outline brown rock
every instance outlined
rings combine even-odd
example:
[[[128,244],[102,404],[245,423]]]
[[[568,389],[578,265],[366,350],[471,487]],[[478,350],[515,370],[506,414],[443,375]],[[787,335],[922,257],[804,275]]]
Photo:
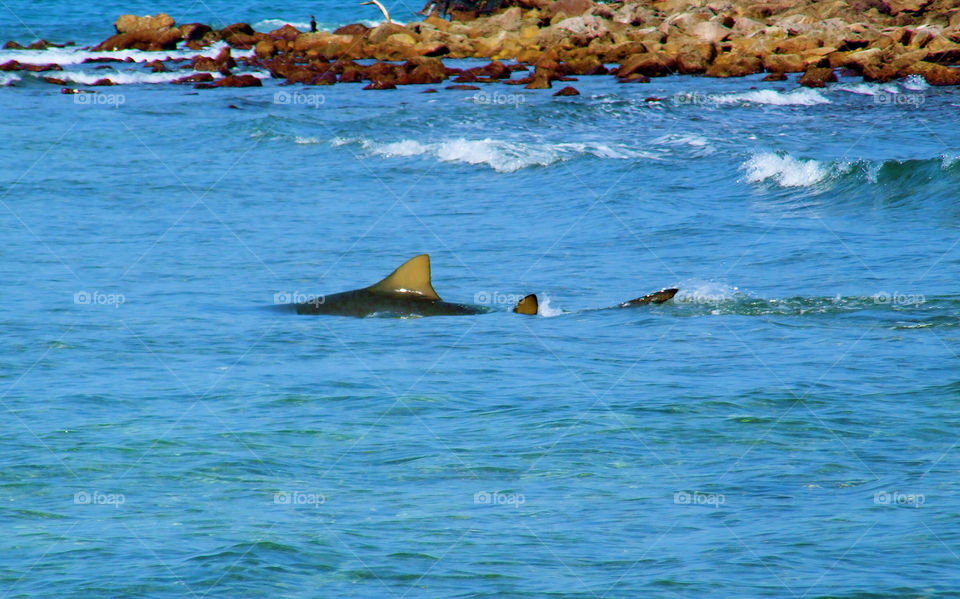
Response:
[[[740,77],[761,72],[763,69],[763,64],[760,59],[754,56],[744,56],[731,53],[725,53],[719,55],[714,62],[705,72],[705,76],[722,78],[733,77]]]
[[[451,85],[446,87],[445,89],[450,90],[458,90],[471,91],[480,90],[481,88],[476,86],[459,84],[454,84],[456,85]]]
[[[561,13],[565,14],[569,17],[581,15],[591,10],[594,6],[592,0],[556,0],[548,5],[543,11],[543,16],[549,19]]]
[[[48,83],[53,84],[60,85],[62,86],[67,84],[66,80],[61,79],[52,77],[42,77],[42,80]]]
[[[199,41],[212,32],[212,29],[207,25],[199,23],[191,23],[189,24],[181,25],[177,28],[181,31],[184,40],[191,41]],[[217,35],[213,37],[220,37]]]
[[[553,94],[555,96],[577,96],[581,93],[573,87],[567,86],[558,91]]]
[[[765,70],[772,73],[784,73],[803,72],[807,65],[805,60],[798,54],[770,54],[763,58],[763,65]]]
[[[806,87],[817,88],[825,87],[827,82],[836,82],[837,78],[832,68],[829,68],[809,67],[799,79],[799,84]]]
[[[358,23],[353,23],[338,28],[332,33],[339,35],[366,36],[370,29],[365,25]]]
[[[209,82],[214,81],[214,77],[208,72],[198,73],[174,80],[170,83],[177,84]]]
[[[107,78],[103,78],[94,82],[91,86],[112,86],[117,85],[113,81]]]
[[[242,75],[228,76],[215,82],[216,87],[258,87],[262,86],[261,80],[253,75],[247,74]]]
[[[137,31],[155,31],[172,28],[174,25],[174,19],[163,13],[153,16],[138,16],[130,14],[123,15],[114,23],[117,34],[122,34]]]
[[[761,81],[785,81],[789,79],[786,74],[782,72],[773,72],[766,75]]]
[[[396,85],[393,81],[387,80],[378,80],[372,82],[366,86],[361,89],[368,90],[382,90],[395,89]]]
[[[636,54],[623,61],[617,72],[617,76],[621,78],[626,78],[633,74],[640,74],[650,77],[655,77],[664,76],[675,73],[677,68],[676,61],[667,55],[659,53],[646,53],[644,54]]]
[[[907,74],[912,75],[914,74],[922,76],[928,84],[935,86],[960,85],[960,69],[953,68],[925,61],[919,61],[904,71]]]
[[[163,62],[159,60],[155,60],[147,63],[145,66],[151,68],[153,72],[168,72],[169,70]]]

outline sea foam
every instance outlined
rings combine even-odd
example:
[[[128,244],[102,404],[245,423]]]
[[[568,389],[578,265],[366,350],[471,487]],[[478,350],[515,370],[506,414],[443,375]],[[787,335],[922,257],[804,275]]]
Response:
[[[224,48],[229,46],[223,42],[218,42],[200,51],[195,51],[187,49],[161,52],[152,52],[136,50],[127,50],[96,52],[77,48],[52,48],[45,50],[0,50],[0,64],[13,60],[23,64],[57,64],[62,66],[81,64],[87,59],[98,58],[112,58],[124,61],[129,58],[136,62],[145,62],[157,60],[164,61],[181,58],[191,58],[195,56],[202,56],[215,57]],[[232,50],[233,57],[251,55],[253,51],[240,51]]]
[[[809,186],[818,183],[826,178],[830,173],[830,169],[816,160],[799,160],[787,154],[781,154],[770,152],[764,152],[751,157],[741,168],[746,171],[745,180],[751,183],[772,181],[783,187]]]
[[[617,144],[583,143],[532,144],[493,139],[470,140],[462,138],[433,142],[423,142],[407,139],[395,142],[384,143],[361,139],[349,139],[337,138],[331,144],[338,146],[356,143],[360,145],[367,155],[389,158],[423,156],[432,156],[441,161],[474,165],[485,165],[498,172],[512,172],[534,166],[548,166],[557,162],[580,156],[592,156],[605,159],[659,159],[654,154],[636,150]]]

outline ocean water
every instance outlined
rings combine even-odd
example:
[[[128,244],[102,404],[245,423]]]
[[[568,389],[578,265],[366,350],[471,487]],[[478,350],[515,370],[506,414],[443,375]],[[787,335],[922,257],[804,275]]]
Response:
[[[166,10],[181,22],[306,22],[310,13],[329,26],[377,17],[351,4],[200,2],[182,12],[147,2],[92,4],[7,2],[0,11],[0,39],[76,41],[76,48],[28,53],[2,50],[0,60],[70,63],[59,76],[81,83],[108,76],[124,84],[73,97],[25,72],[0,73],[0,327],[0,597],[721,597],[954,597],[960,595],[960,448],[960,294],[956,283],[960,261],[960,92],[911,80],[879,85],[847,78],[818,91],[752,77],[728,81],[676,76],[625,86],[608,77],[581,77],[578,98],[498,84],[472,91],[361,91],[357,84],[303,89],[265,79],[263,88],[203,90],[151,82],[170,80],[137,64],[80,64],[121,13]],[[498,311],[477,316],[424,318],[301,317],[272,310],[275,301],[368,286],[419,252],[432,255],[433,285],[445,300],[489,305]],[[638,309],[597,310],[669,285],[681,291],[668,305]],[[536,318],[509,313],[516,296],[538,292],[544,305]],[[397,5],[394,18],[412,21],[412,6]]]

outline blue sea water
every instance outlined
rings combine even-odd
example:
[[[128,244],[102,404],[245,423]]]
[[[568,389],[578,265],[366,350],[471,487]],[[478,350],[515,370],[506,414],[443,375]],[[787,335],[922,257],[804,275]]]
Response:
[[[0,597],[340,597],[959,597],[960,267],[960,91],[908,80],[879,86],[847,78],[818,91],[752,77],[728,81],[676,76],[625,86],[608,77],[580,77],[577,98],[500,84],[473,91],[361,91],[359,85],[217,89],[145,83],[154,74],[140,64],[73,64],[55,75],[84,83],[107,75],[126,84],[74,97],[26,72],[5,73],[0,90],[0,409]],[[69,62],[109,34],[116,15],[165,11],[181,22],[305,22],[311,13],[329,27],[377,16],[354,4],[199,2],[186,9],[145,2],[91,4],[7,2],[0,11],[0,39],[77,41],[78,47],[34,53],[36,62]],[[445,300],[492,305],[495,313],[448,318],[305,317],[272,310],[275,301],[368,286],[419,252],[432,255],[434,287]],[[657,308],[597,310],[669,285],[681,288],[675,300]],[[509,313],[516,296],[536,292],[544,303],[537,318]],[[23,52],[0,50],[0,61],[25,60]],[[412,20],[412,8],[391,7],[395,19]]]

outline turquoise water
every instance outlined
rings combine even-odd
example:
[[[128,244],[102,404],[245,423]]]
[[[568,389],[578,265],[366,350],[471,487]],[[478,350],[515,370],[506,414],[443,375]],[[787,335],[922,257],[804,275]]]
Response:
[[[80,101],[28,73],[9,73],[0,94],[0,274],[0,408],[0,596],[581,597],[940,597],[960,595],[958,499],[960,184],[958,92],[907,81],[879,86],[847,78],[816,92],[785,83],[669,76],[644,85],[619,85],[610,77],[581,77],[573,99],[498,84],[476,91],[362,91],[355,85],[208,90],[142,83],[150,72],[140,65],[72,65],[54,76],[131,81]],[[419,252],[432,255],[434,288],[448,302],[486,302],[498,311],[475,316],[411,319],[295,316],[272,309],[275,299],[365,287]],[[160,10],[149,3],[93,8],[52,2],[11,4],[0,20],[0,39],[34,40],[12,13],[43,37],[89,45],[107,36],[116,14]],[[371,17],[365,8],[291,3],[282,8],[207,2],[174,16],[180,21],[257,22],[309,14],[334,25]],[[669,285],[682,290],[669,305],[632,310],[597,310]],[[545,302],[537,318],[508,312],[515,295],[534,292]],[[64,61],[76,49],[40,52],[37,62]]]

